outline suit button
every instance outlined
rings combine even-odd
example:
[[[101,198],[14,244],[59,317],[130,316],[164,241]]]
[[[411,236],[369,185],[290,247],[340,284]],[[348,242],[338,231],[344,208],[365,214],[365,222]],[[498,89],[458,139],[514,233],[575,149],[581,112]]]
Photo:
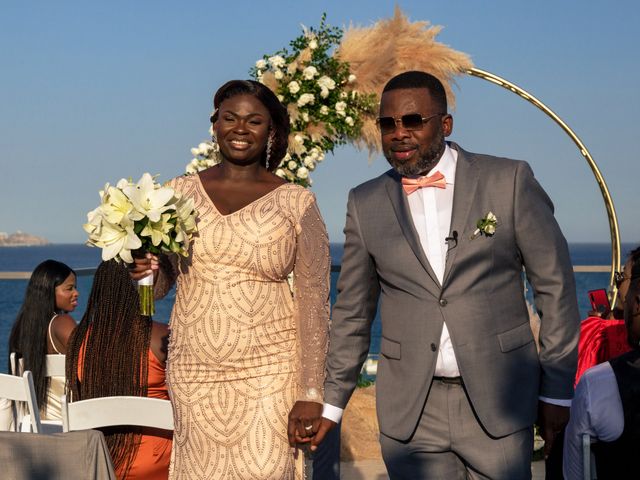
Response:
[[[447,305],[447,303],[448,303],[446,299],[443,298],[439,300],[439,304],[443,307]]]
[[[435,343],[431,343],[430,347],[433,353],[434,352],[437,350],[437,345],[436,347]]]

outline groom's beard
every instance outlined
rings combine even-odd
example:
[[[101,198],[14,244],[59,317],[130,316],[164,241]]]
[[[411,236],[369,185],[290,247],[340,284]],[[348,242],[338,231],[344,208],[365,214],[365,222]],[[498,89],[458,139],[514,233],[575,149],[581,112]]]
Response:
[[[444,151],[445,147],[444,135],[441,128],[436,137],[429,148],[423,151],[417,150],[416,153],[419,157],[416,161],[408,161],[402,162],[395,159],[391,152],[384,152],[386,158],[390,165],[402,176],[412,176],[426,174],[438,163]]]

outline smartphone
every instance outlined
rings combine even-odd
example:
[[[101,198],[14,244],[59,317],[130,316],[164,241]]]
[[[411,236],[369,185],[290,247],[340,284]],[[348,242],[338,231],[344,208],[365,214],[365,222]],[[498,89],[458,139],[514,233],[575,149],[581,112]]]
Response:
[[[605,289],[599,289],[595,290],[588,291],[588,294],[592,310],[595,312],[603,313],[608,313],[611,309],[610,303]]]

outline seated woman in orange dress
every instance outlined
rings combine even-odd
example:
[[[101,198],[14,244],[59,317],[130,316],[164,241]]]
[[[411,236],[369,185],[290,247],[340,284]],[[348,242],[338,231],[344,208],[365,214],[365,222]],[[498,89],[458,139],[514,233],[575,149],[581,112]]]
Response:
[[[169,330],[167,326],[153,321],[148,317],[140,315],[139,296],[125,265],[112,260],[100,264],[96,272],[85,315],[70,339],[67,351],[67,395],[74,401],[107,396],[137,396],[169,399],[165,378],[166,348]],[[168,475],[173,433],[162,430],[126,426],[105,428],[103,432],[119,479],[166,479]]]

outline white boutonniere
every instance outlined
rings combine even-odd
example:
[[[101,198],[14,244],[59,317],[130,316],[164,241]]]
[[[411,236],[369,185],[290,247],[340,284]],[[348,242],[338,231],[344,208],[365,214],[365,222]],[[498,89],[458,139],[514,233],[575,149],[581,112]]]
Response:
[[[493,212],[489,211],[484,217],[478,220],[476,224],[477,227],[470,239],[474,239],[480,235],[484,235],[488,237],[494,235],[496,230],[497,224],[497,218]]]

